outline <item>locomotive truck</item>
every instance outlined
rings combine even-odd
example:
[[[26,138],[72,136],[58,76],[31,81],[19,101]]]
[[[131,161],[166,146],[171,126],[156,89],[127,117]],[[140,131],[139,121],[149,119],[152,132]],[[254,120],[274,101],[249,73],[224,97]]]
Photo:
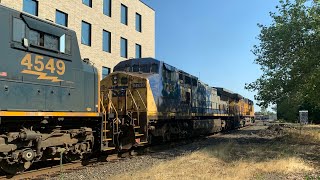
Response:
[[[0,169],[9,174],[15,174],[26,170],[35,162],[44,161],[58,157],[63,152],[64,160],[71,161],[77,159],[83,159],[93,154],[125,151],[134,147],[149,144],[155,140],[167,141],[194,136],[201,134],[208,134],[230,129],[234,129],[248,124],[253,116],[253,102],[237,94],[222,88],[211,87],[202,82],[198,78],[165,63],[151,58],[133,59],[121,62],[114,68],[114,72],[101,81],[96,68],[87,59],[82,60],[80,54],[76,33],[70,29],[0,5],[0,40]]]

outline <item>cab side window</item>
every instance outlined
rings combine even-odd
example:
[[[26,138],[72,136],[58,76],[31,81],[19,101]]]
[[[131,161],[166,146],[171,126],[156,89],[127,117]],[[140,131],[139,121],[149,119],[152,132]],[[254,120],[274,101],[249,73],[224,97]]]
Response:
[[[25,38],[26,34],[26,26],[24,22],[20,19],[16,18],[13,18],[13,41],[22,43],[23,38]]]
[[[23,44],[23,39],[27,39],[30,46],[36,48],[41,48],[41,49],[53,51],[59,53],[67,54],[71,55],[71,36],[64,34],[60,37],[59,37],[46,33],[32,29],[30,29],[26,26],[25,22],[21,19],[13,17],[13,41],[19,43]]]

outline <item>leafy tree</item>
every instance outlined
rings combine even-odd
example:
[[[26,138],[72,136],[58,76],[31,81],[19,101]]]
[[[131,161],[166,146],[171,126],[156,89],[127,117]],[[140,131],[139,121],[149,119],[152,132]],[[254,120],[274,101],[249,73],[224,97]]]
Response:
[[[278,111],[285,107],[294,110],[302,108],[307,101],[308,105],[314,109],[320,109],[320,91],[317,89],[320,88],[320,5],[319,1],[297,0],[293,2],[289,0],[280,0],[280,5],[276,7],[277,12],[271,12],[270,15],[273,20],[269,26],[258,24],[261,29],[259,37],[260,43],[254,46],[252,51],[256,57],[255,63],[259,65],[264,74],[255,81],[246,85],[247,90],[257,91],[256,100],[260,102],[258,105],[266,107],[271,104],[278,104]]]

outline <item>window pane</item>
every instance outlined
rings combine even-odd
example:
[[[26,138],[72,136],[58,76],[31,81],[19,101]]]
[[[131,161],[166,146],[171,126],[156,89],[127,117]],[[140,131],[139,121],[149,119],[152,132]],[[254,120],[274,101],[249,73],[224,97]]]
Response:
[[[68,16],[67,14],[57,10],[56,13],[56,23],[63,26],[67,27]]]
[[[107,52],[111,52],[111,33],[107,31],[103,31],[103,51]]]
[[[59,48],[60,52],[65,53],[66,45],[66,35],[64,35],[60,37],[60,47]]]
[[[157,64],[152,64],[151,68],[151,72],[158,73],[159,70],[157,69],[159,68]]]
[[[149,73],[150,73],[150,65],[148,64],[143,64],[141,65],[140,66],[140,72]]]
[[[135,64],[132,66],[132,72],[139,72],[139,65]]]
[[[83,4],[88,5],[86,6],[92,7],[92,0],[82,0]]]
[[[29,33],[29,43],[33,45],[40,46],[40,33],[39,33],[36,31],[30,30]]]
[[[127,17],[127,7],[122,4],[121,5],[121,23],[127,25],[128,24]]]
[[[60,52],[67,54],[71,54],[71,36],[67,35],[64,34],[64,35],[60,37],[59,44],[59,48]]]
[[[22,42],[22,39],[25,38],[25,24],[22,20],[15,18],[13,20],[13,40],[18,42]]]
[[[141,45],[137,44],[136,45],[136,58],[141,58]]]
[[[83,21],[82,24],[82,34],[81,38],[82,44],[84,44],[90,46],[91,46],[91,24],[87,23]]]
[[[142,24],[141,21],[141,15],[137,13],[136,14],[136,31],[141,32],[142,31],[141,24]]]
[[[111,0],[104,0],[103,3],[103,13],[106,15],[111,17]]]
[[[50,49],[55,50],[59,50],[59,39],[57,37],[45,34],[44,37],[44,47]]]
[[[66,38],[65,51],[66,54],[71,54],[71,36],[67,35],[66,34]]]
[[[121,38],[121,57],[127,58],[127,40],[123,38]]]
[[[38,2],[34,0],[23,0],[23,11],[29,13],[33,15],[38,16]]]
[[[102,67],[102,79],[103,79],[108,75],[110,74],[110,68],[106,67]]]

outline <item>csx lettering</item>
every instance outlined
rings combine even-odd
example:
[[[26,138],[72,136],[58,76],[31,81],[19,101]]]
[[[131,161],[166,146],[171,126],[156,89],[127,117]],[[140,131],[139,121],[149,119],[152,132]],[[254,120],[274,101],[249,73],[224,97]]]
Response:
[[[32,54],[26,54],[24,58],[22,59],[21,64],[21,65],[26,66],[27,69],[32,71],[34,70],[39,72],[43,72],[45,70],[49,70],[52,74],[56,73],[59,75],[64,75],[65,71],[65,63],[61,60],[55,60],[54,58],[50,58],[47,62],[48,63],[44,63],[44,57],[40,55],[35,55],[34,60],[34,62],[31,55]]]

